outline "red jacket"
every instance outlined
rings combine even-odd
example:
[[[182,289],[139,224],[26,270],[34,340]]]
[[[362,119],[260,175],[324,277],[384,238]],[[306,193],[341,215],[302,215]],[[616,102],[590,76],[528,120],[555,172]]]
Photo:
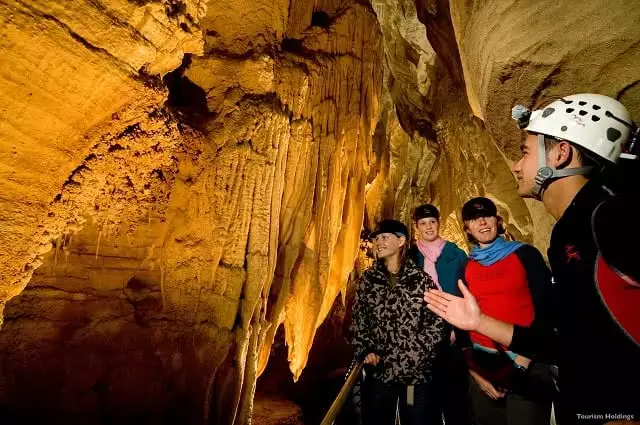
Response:
[[[491,317],[526,328],[550,328],[552,318],[551,274],[540,252],[531,245],[523,245],[515,251],[499,261],[489,266],[483,266],[479,262],[470,259],[465,270],[465,282],[478,301],[481,311]],[[485,336],[471,331],[470,336],[473,342],[489,348],[497,348],[497,344]],[[502,346],[505,351],[509,348]]]

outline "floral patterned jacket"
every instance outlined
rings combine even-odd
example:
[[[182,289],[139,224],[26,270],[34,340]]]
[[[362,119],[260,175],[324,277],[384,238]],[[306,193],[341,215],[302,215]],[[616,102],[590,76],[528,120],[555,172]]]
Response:
[[[431,378],[433,361],[442,344],[446,344],[448,331],[443,320],[426,308],[426,304],[423,298],[426,289],[437,287],[430,276],[422,270],[410,259],[406,258],[396,278],[396,284],[392,286],[383,261],[376,261],[373,266],[365,271],[358,285],[352,316],[353,345],[356,356],[360,359],[373,352],[380,356],[381,362],[374,368],[373,377],[385,383],[412,385],[426,382]]]

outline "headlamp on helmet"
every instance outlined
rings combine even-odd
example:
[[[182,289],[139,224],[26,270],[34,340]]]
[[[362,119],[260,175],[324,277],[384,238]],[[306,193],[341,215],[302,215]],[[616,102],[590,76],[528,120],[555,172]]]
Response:
[[[516,120],[520,129],[524,129],[528,126],[532,111],[522,105],[517,105],[512,108],[512,119]]]

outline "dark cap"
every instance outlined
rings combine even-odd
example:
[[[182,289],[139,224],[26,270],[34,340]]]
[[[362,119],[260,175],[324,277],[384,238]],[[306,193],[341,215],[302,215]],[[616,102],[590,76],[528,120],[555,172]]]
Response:
[[[430,204],[424,204],[417,207],[414,211],[413,216],[413,221],[417,221],[423,218],[433,217],[438,220],[440,219],[440,214],[438,210],[434,205]]]
[[[404,236],[408,241],[409,237],[409,233],[407,227],[401,222],[396,220],[388,219],[387,220],[383,220],[377,223],[375,230],[369,235],[370,239],[375,239],[376,236],[383,233],[390,233],[394,234],[399,237]]]
[[[470,200],[465,203],[462,209],[462,217],[463,221],[472,220],[481,217],[490,217],[497,216],[497,208],[494,202],[487,198],[483,197],[477,197]]]

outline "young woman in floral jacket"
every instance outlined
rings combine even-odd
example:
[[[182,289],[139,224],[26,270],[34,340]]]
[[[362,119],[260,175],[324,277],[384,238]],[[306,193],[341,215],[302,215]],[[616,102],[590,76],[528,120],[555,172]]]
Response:
[[[363,389],[363,425],[394,425],[398,400],[401,423],[405,425],[439,424],[441,420],[438,410],[429,405],[434,402],[432,372],[433,361],[441,345],[446,343],[448,335],[442,320],[426,308],[423,298],[425,289],[437,287],[432,279],[410,259],[404,256],[409,237],[407,227],[397,220],[382,220],[371,236],[375,241],[377,260],[364,274],[358,286],[353,312],[353,343],[355,354],[367,364],[372,366]]]

